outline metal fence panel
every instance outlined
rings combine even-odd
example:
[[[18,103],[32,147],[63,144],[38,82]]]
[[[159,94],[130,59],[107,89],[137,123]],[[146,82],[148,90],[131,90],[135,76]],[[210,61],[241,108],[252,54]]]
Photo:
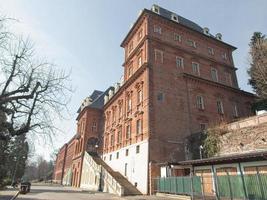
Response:
[[[193,194],[198,195],[202,195],[202,190],[201,177],[197,176],[193,176],[192,179],[192,184],[193,184],[192,186],[193,190]]]
[[[256,200],[266,200],[267,198],[266,192],[265,190],[267,189],[266,186],[267,182],[266,175],[260,175],[255,174],[251,175],[244,175],[245,186],[247,191],[248,197],[249,199]]]
[[[217,187],[215,191],[217,196],[221,199],[238,199],[261,200],[267,200],[267,174],[255,174],[251,175],[236,175],[216,176],[215,174],[214,180],[216,183]],[[179,194],[199,196],[205,196],[216,195],[214,194],[205,194],[203,188],[203,183],[200,176],[193,176],[191,177],[188,176],[184,177],[173,177],[159,178],[155,180],[156,187],[158,192],[175,194]]]

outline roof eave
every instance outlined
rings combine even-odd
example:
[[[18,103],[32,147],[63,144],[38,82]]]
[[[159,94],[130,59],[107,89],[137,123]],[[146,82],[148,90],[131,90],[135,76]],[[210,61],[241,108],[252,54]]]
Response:
[[[173,20],[168,19],[165,17],[155,13],[152,11],[145,8],[137,19],[129,31],[124,39],[120,45],[122,47],[124,47],[127,40],[131,33],[132,32],[139,21],[146,12],[152,14],[156,16],[159,16],[166,20],[167,20],[173,23],[177,24],[177,22],[171,21]],[[231,48],[233,51],[237,49],[238,48],[225,42],[209,36],[201,33],[198,31],[191,28],[180,23],[178,23],[180,25],[195,32],[215,41],[223,44]]]

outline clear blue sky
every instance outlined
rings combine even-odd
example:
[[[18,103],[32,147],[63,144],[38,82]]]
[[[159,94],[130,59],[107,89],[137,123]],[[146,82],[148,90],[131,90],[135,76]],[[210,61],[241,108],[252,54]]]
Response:
[[[139,11],[144,8],[151,8],[152,4],[157,4],[197,23],[201,26],[209,27],[211,34],[222,33],[224,41],[238,47],[234,54],[234,59],[236,67],[240,69],[237,71],[240,88],[251,92],[251,88],[247,84],[247,78],[246,70],[248,66],[248,44],[254,31],[260,31],[267,34],[267,0],[237,0],[233,1],[219,0],[205,0],[201,1],[197,0],[164,0],[160,1],[140,0],[97,0],[93,1],[85,0],[0,0],[0,12],[4,15],[21,20],[18,24],[13,26],[14,31],[18,32],[30,37],[35,43],[39,55],[55,62],[63,68],[67,69],[72,69],[72,84],[76,89],[70,104],[71,115],[68,120],[58,121],[57,124],[65,133],[57,133],[53,146],[43,143],[42,141],[36,142],[36,153],[41,154],[49,158],[49,154],[54,148],[58,148],[70,139],[76,133],[76,112],[82,100],[91,93],[94,89],[103,90],[109,86],[114,84],[120,78],[123,69],[121,65],[124,59],[123,50],[119,45],[129,30],[130,25],[135,22]]]

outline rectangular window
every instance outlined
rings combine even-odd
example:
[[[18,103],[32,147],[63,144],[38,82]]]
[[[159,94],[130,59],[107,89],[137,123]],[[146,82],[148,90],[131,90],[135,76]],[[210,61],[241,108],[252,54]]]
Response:
[[[176,66],[179,67],[184,68],[184,65],[183,58],[179,57],[176,57]]]
[[[203,110],[204,110],[204,98],[201,96],[197,96],[196,99],[196,104],[198,109]]]
[[[208,47],[208,54],[210,55],[214,55],[214,49],[210,47]]]
[[[187,40],[187,44],[191,47],[196,48],[197,46],[195,41],[191,40]]]
[[[105,145],[105,149],[109,148],[108,147],[108,141],[109,143],[108,138],[109,137],[106,137],[104,147]]]
[[[117,109],[113,108],[112,115],[112,122],[115,122],[116,120],[116,110]]]
[[[213,68],[211,68],[211,76],[212,80],[218,82],[218,76],[217,69]]]
[[[131,135],[131,125],[127,125],[126,128],[126,139],[130,139]]]
[[[129,79],[132,75],[133,73],[133,66],[131,64],[128,68],[128,77]]]
[[[141,67],[142,65],[142,58],[141,54],[138,58],[138,67]]]
[[[111,144],[111,146],[114,146],[114,133],[111,134],[111,140],[110,138]]]
[[[143,34],[143,29],[141,29],[138,33],[138,40],[140,40],[142,38]]]
[[[162,34],[160,33],[162,33],[161,28],[160,26],[156,25],[154,25],[154,33]]]
[[[136,147],[136,154],[140,153],[140,146],[138,144]]]
[[[128,53],[130,53],[133,49],[133,41],[131,41],[128,46]]]
[[[227,53],[225,52],[223,53],[222,54],[222,58],[223,60],[227,60]]]
[[[110,154],[109,159],[110,160],[112,160],[112,154]]]
[[[127,110],[129,113],[132,109],[132,100],[130,95],[129,94],[127,101]]]
[[[238,108],[236,103],[234,103],[233,108],[233,116],[235,117],[239,117]]]
[[[200,76],[200,74],[199,63],[193,62],[192,63],[192,70],[193,74]]]
[[[97,124],[98,123],[94,122],[92,124],[92,132],[96,132],[97,130]]]
[[[220,114],[224,114],[223,105],[222,101],[220,100],[218,100],[217,103],[217,112]]]
[[[163,101],[164,96],[162,92],[160,92],[159,94],[158,92],[157,99],[159,101]]]
[[[129,155],[129,151],[130,150],[126,149],[125,154],[125,156],[128,156]]]
[[[225,73],[225,80],[227,85],[232,86],[233,86],[232,77],[230,73],[226,72]]]
[[[117,133],[117,144],[120,144],[122,140],[122,129],[120,126]]]
[[[157,49],[153,50],[155,51],[155,62],[162,63],[163,63],[163,51]]]
[[[119,152],[116,153],[116,158],[119,159]]]
[[[207,128],[205,123],[200,123],[200,128],[202,131],[207,129],[205,128]]]
[[[182,42],[181,41],[181,35],[180,35],[176,33],[174,33],[174,41]]]
[[[138,119],[136,122],[136,133],[137,135],[142,133],[142,123],[141,119]]]
[[[138,89],[137,99],[137,103],[140,104],[142,102],[143,98],[143,93],[141,89],[139,91]]]
[[[119,104],[119,117],[122,117],[122,104]]]

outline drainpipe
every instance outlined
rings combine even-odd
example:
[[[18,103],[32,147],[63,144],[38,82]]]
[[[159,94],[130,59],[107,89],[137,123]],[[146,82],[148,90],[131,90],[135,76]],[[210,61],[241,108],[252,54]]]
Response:
[[[148,145],[147,160],[147,193],[151,195],[152,193],[150,186],[152,184],[152,180],[150,176],[150,140],[150,108],[150,98],[151,94],[150,89],[150,50],[150,44],[148,38],[147,41],[147,49],[146,47],[147,55],[147,91],[147,125],[148,123],[147,128],[148,139],[147,141]],[[147,20],[147,36],[149,33],[149,27],[148,29],[149,20]]]

